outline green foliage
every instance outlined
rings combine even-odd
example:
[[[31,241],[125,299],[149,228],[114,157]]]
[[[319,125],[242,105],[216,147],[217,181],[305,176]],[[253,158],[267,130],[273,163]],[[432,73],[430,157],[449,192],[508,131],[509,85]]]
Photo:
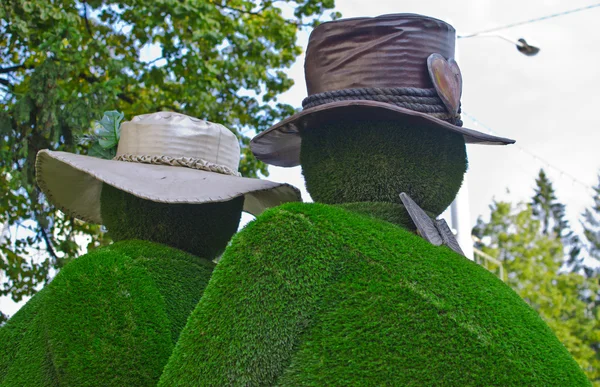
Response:
[[[212,262],[169,247],[144,241],[125,241],[97,250],[69,263],[42,291],[34,296],[0,331],[0,386],[54,386],[63,385],[86,386],[151,386],[155,385],[189,315],[200,298],[214,267]]]
[[[88,152],[89,156],[107,159],[113,159],[116,155],[118,144],[120,137],[120,124],[124,117],[124,114],[116,111],[108,111],[110,112],[105,112],[103,118],[99,121],[94,123],[93,134],[87,134],[80,137],[79,142],[84,144],[91,143]]]
[[[410,216],[402,204],[377,202],[358,202],[354,203],[346,203],[338,204],[337,206],[348,211],[375,218],[384,220],[409,230],[414,231],[416,228],[414,223]]]
[[[160,203],[142,199],[104,183],[101,195],[101,208],[102,218],[110,236],[114,241],[137,239],[150,241],[174,247],[201,257],[212,259],[222,253],[230,239],[237,230],[241,216],[244,200],[242,196],[226,202],[198,204],[172,203]]]
[[[354,202],[380,202],[401,203],[399,194],[406,191],[422,208],[436,215],[440,214],[454,199],[461,185],[467,166],[465,144],[462,136],[444,129],[432,128],[406,127],[397,121],[355,121],[336,123],[306,130],[302,134],[301,162],[307,189],[315,201],[330,204]]]
[[[541,222],[541,233],[552,238],[559,238],[562,242],[567,258],[566,263],[574,269],[574,271],[578,271],[582,263],[582,257],[580,257],[581,247],[580,239],[571,229],[565,213],[566,206],[558,201],[553,185],[545,173],[543,169],[540,169],[536,184],[535,192],[531,202],[532,210],[532,216]]]
[[[325,204],[285,204],[266,212],[236,235],[215,270],[200,302],[190,317],[160,380],[160,386],[222,385],[268,385],[291,386],[306,385],[359,386],[386,385],[445,386],[488,385],[511,386],[585,386],[590,384],[580,369],[543,321],[505,284],[483,268],[446,248],[433,246],[421,238],[392,224],[327,205]]]
[[[46,341],[40,334],[42,329],[39,322],[41,318],[39,311],[44,300],[46,291],[43,289],[22,306],[6,325],[0,328],[0,386],[8,385],[6,378],[13,364],[21,361],[19,373],[12,372],[12,378],[17,378],[14,385],[28,385],[22,378],[27,378],[31,385],[45,386],[55,384],[56,378],[49,360],[46,355],[46,346],[39,344]],[[26,361],[16,360],[26,358]]]
[[[296,40],[298,29],[317,22],[326,11],[334,7],[334,0],[297,0],[269,1],[233,0],[223,1],[197,0],[131,1],[97,0],[2,0],[0,14],[0,225],[8,224],[12,237],[0,242],[2,279],[1,295],[10,295],[16,300],[35,292],[36,285],[48,281],[50,269],[59,268],[66,260],[82,253],[74,238],[89,239],[90,248],[104,244],[99,226],[82,224],[60,214],[48,204],[34,184],[34,159],[40,148],[82,153],[87,149],[76,141],[77,136],[88,131],[92,122],[108,110],[122,111],[126,117],[163,110],[176,111],[223,124],[239,135],[243,150],[240,171],[244,176],[256,176],[258,172],[267,173],[265,166],[252,157],[248,145],[250,138],[241,134],[250,129],[261,131],[278,119],[294,112],[294,108],[277,102],[277,96],[291,87],[292,81],[284,72],[301,52]],[[293,9],[293,19],[284,18],[282,9]],[[39,249],[43,253],[41,262],[34,259]]]
[[[535,193],[532,199],[532,212],[533,216],[540,220],[542,233],[549,236],[551,232],[556,236],[560,237],[565,229],[569,227],[565,217],[565,206],[558,201],[551,181],[547,177],[543,169],[540,169],[536,184]]]
[[[474,232],[483,242],[478,247],[486,253],[500,260],[507,272],[507,283],[533,308],[538,312],[573,356],[595,386],[600,386],[600,359],[597,352],[600,347],[600,309],[596,302],[600,289],[597,279],[588,278],[577,273],[560,271],[564,261],[563,247],[559,237],[545,234],[547,222],[535,218],[532,206],[516,207],[504,202],[497,202],[492,205],[490,222],[479,220]]]
[[[589,246],[588,250],[592,258],[600,261],[600,173],[598,177],[599,184],[593,188],[595,193],[593,197],[593,203],[592,207],[586,209],[583,215],[582,224],[584,228],[584,234]]]

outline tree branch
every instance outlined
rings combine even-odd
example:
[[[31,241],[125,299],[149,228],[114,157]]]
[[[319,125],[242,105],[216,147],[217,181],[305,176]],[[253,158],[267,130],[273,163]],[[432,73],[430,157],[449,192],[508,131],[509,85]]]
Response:
[[[89,21],[87,13],[87,5],[86,1],[82,1],[84,13],[83,16],[83,18],[85,22],[86,28],[91,38],[92,37],[93,39],[93,35]]]
[[[14,86],[6,79],[0,78],[0,85],[6,86],[11,92]]]
[[[0,74],[8,73],[13,72],[19,69],[24,68],[25,68],[25,65],[20,64],[22,65],[17,65],[9,67],[4,68],[0,68]]]
[[[116,96],[120,99],[130,104],[134,104],[132,103],[134,102],[132,98],[123,93],[120,93]]]
[[[149,62],[145,62],[146,65],[150,65],[160,60],[166,59],[165,60],[167,59],[163,57],[159,57]]]
[[[82,73],[78,75],[80,79],[83,79],[90,83],[96,83],[100,81],[100,79],[93,75],[89,75]],[[134,100],[129,96],[123,93],[120,93],[116,96],[120,99],[130,104],[134,104]]]
[[[60,259],[59,258],[56,253],[51,242],[45,229],[45,228],[40,225],[40,229],[41,233],[46,245],[47,249],[48,252],[55,262],[56,262]]]
[[[248,11],[241,9],[236,8],[225,5],[219,4],[214,4],[215,6],[220,8],[243,13],[264,17],[260,12],[261,12],[265,9],[263,8],[261,8],[261,10],[257,12],[255,11]]]
[[[212,4],[215,6],[222,9],[225,9],[246,14],[252,15],[260,17],[264,19],[266,17],[262,13],[267,7],[272,5],[272,3],[269,3],[257,11],[250,11],[237,8],[221,4]],[[298,27],[304,26],[308,27],[312,27],[312,24],[302,23],[301,21],[297,21],[286,19],[285,20],[286,23],[292,24]]]

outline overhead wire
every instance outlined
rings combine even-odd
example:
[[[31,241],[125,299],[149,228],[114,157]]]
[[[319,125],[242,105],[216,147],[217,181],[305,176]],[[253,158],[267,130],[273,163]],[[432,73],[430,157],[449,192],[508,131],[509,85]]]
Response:
[[[488,29],[479,31],[465,35],[461,35],[457,36],[457,39],[466,38],[488,33],[502,30],[533,23],[558,17],[598,7],[600,7],[600,3],[595,3],[584,7],[581,7],[565,11],[531,19],[523,21],[517,22],[512,23]]]

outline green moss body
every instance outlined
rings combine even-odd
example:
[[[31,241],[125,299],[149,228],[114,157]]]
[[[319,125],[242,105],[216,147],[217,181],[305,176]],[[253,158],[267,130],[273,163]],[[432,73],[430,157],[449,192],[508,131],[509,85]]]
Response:
[[[92,252],[66,265],[50,284],[28,302],[0,331],[0,386],[151,386],[155,385],[189,315],[200,298],[214,267],[212,262],[166,246],[146,241],[124,241]]]
[[[467,164],[465,144],[462,136],[444,129],[408,127],[400,122],[390,121],[371,122],[367,121],[347,122],[343,121],[302,132],[301,163],[307,189],[316,202],[331,204],[358,202],[378,202],[401,203],[399,194],[404,191],[425,210],[437,216],[453,201],[462,183]]]
[[[416,230],[414,223],[405,208],[402,204],[381,202],[357,202],[353,203],[344,203],[335,206],[353,212],[377,219],[382,219],[386,221],[397,225],[412,231]]]
[[[159,386],[257,386],[261,385],[302,386],[590,386],[582,371],[543,321],[515,292],[485,269],[444,247],[435,247],[412,233],[389,223],[323,204],[287,204],[266,212],[237,235],[217,266],[200,302],[190,317],[160,380]]]
[[[46,290],[42,289],[25,304],[0,330],[0,386],[54,386],[59,384],[47,349],[47,342],[42,324],[40,324],[41,316],[40,310],[45,298]]]

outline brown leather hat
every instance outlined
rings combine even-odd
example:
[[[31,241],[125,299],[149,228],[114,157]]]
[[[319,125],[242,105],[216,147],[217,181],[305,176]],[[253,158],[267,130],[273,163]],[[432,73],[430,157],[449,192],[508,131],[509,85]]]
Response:
[[[462,80],[458,66],[454,60],[455,30],[451,25],[433,18],[412,14],[394,14],[370,18],[354,18],[323,23],[314,29],[310,36],[305,61],[305,74],[308,96],[303,102],[302,111],[280,122],[252,139],[250,147],[257,158],[269,164],[286,167],[300,165],[301,130],[341,119],[401,120],[409,125],[431,126],[447,129],[463,135],[467,143],[498,145],[512,144],[514,140],[490,135],[462,127],[460,119],[460,101]]]

